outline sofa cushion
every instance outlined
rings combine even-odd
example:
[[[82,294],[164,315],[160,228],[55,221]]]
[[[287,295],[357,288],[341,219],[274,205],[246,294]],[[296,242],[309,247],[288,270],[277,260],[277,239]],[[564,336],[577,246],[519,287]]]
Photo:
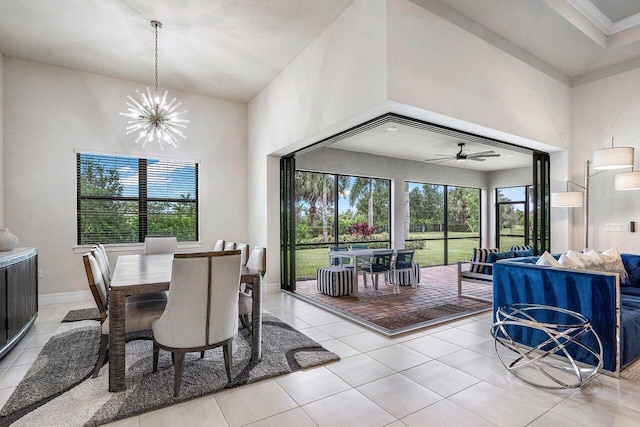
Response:
[[[495,252],[489,253],[486,262],[492,264],[499,260],[515,258],[517,253],[514,251],[506,251],[504,252]],[[493,270],[491,266],[485,266],[483,273],[486,274],[492,274]]]
[[[624,254],[622,257],[623,263],[627,272],[629,276],[629,281],[628,286],[633,287],[640,288],[640,256],[628,254]]]
[[[507,251],[531,251],[531,255],[533,255],[533,246],[531,245],[523,245],[517,246],[519,245],[513,245],[515,246],[511,246]]]
[[[496,253],[500,250],[496,248],[486,249],[488,248],[474,248],[471,261],[474,262],[480,262],[485,263],[487,262],[487,258],[490,253]],[[473,264],[472,263],[470,271],[476,273],[484,273],[485,266]]]
[[[533,249],[529,249],[525,250],[514,250],[515,254],[515,258],[526,257],[534,256],[533,255]]]
[[[547,251],[545,251],[539,258],[536,263],[536,265],[546,266],[553,267],[561,268],[564,266],[559,262]]]

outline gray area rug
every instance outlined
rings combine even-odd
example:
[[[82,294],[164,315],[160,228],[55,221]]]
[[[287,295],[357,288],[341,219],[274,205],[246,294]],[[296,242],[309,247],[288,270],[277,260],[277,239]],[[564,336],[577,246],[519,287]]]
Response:
[[[91,308],[72,310],[69,311],[62,320],[63,323],[68,322],[72,322],[88,320],[93,320],[100,321],[100,315],[99,310],[95,307]]]
[[[233,344],[233,384],[227,384],[221,348],[207,351],[204,359],[199,359],[199,353],[188,354],[185,360],[184,376],[180,396],[173,398],[173,384],[174,376],[170,353],[161,350],[158,373],[152,373],[152,342],[145,340],[130,341],[126,344],[127,358],[126,362],[127,390],[117,393],[108,393],[108,370],[105,366],[97,378],[82,379],[88,376],[71,361],[63,365],[64,371],[56,375],[62,378],[80,377],[81,382],[68,380],[67,392],[60,392],[49,398],[43,398],[48,392],[37,394],[27,391],[47,388],[49,368],[36,370],[42,375],[34,375],[30,372],[37,366],[46,366],[52,362],[39,359],[57,359],[73,353],[82,353],[90,372],[98,352],[99,329],[81,328],[56,336],[56,348],[67,347],[67,351],[58,353],[54,349],[46,354],[41,354],[0,413],[0,425],[7,425],[15,419],[15,426],[45,425],[50,426],[97,426],[220,391],[330,362],[339,360],[338,356],[328,351],[317,343],[273,316],[265,313],[263,323],[262,360],[256,363],[250,362],[250,337],[244,329],[240,331]],[[66,387],[59,384],[58,389]]]

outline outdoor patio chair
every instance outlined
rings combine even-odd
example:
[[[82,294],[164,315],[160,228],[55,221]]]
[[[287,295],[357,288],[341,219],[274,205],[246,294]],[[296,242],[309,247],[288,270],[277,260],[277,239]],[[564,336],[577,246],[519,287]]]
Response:
[[[393,286],[394,295],[399,293],[400,275],[405,273],[410,275],[414,275],[413,262],[415,250],[411,249],[400,249],[396,251],[394,260],[391,267],[390,278],[390,282]],[[414,283],[416,279],[411,278],[409,283]]]
[[[347,257],[332,257],[334,258],[330,258],[330,265],[335,266],[341,266],[346,263],[349,264],[351,259]],[[347,251],[349,247],[343,246],[340,246],[336,247],[329,247],[328,251],[331,252],[343,251]],[[348,267],[348,264],[347,266],[344,267]]]
[[[365,288],[367,284],[367,274],[371,274],[375,295],[377,298],[378,286],[378,276],[382,273],[384,279],[384,273],[391,270],[392,259],[394,252],[393,250],[381,249],[383,250],[376,250],[368,263],[365,263],[357,268],[363,272],[363,277]]]

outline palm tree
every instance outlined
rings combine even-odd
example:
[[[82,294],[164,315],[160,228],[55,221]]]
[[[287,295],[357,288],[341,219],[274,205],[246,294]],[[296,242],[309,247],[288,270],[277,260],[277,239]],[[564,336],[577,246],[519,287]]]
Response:
[[[371,226],[373,225],[373,218],[374,212],[373,205],[374,183],[375,179],[368,178],[356,177],[351,188],[351,191],[349,195],[349,202],[352,207],[356,201],[361,198],[368,197],[368,225]]]

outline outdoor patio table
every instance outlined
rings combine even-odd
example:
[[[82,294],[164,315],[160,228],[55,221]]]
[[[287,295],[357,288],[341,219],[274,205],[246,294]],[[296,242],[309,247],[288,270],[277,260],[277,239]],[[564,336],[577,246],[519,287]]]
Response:
[[[109,307],[109,391],[114,392],[126,390],[125,375],[125,299],[127,295],[149,293],[169,290],[172,272],[173,254],[160,254],[156,255],[119,255],[110,286]],[[240,283],[253,283],[252,302],[252,353],[251,360],[255,362],[260,360],[261,356],[262,290],[260,272],[242,267]]]
[[[357,250],[339,251],[335,251],[329,252],[329,263],[331,266],[331,260],[334,258],[339,258],[348,257],[353,259],[353,264],[356,271],[356,282],[353,288],[353,296],[358,298],[358,292],[357,269],[359,259],[368,259],[372,257],[374,253],[374,249],[355,249]]]

